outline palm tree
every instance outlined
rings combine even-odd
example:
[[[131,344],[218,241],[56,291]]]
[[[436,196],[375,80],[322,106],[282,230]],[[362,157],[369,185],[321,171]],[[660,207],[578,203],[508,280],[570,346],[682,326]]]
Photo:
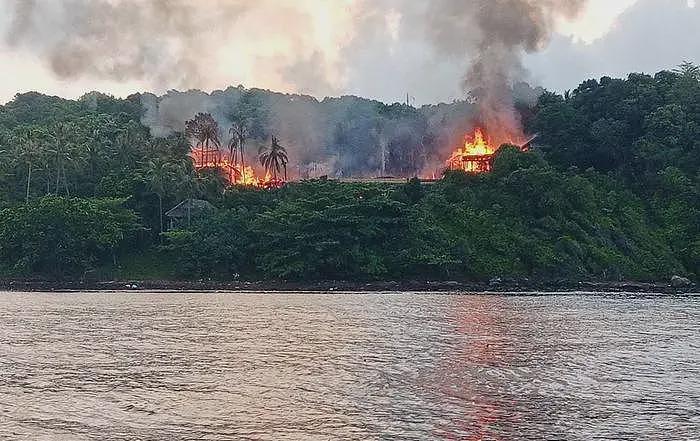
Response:
[[[163,224],[163,200],[168,186],[172,179],[173,170],[172,165],[161,158],[154,158],[148,162],[145,172],[145,176],[147,184],[152,193],[157,195],[159,202],[160,233],[163,233],[164,229]]]
[[[31,181],[32,177],[33,167],[40,152],[39,145],[42,134],[38,129],[27,129],[22,131],[16,140],[17,152],[16,152],[18,160],[19,159],[27,165],[27,171],[26,192],[25,201],[28,202],[30,197]]]
[[[696,81],[700,81],[700,66],[688,61],[683,61],[677,68],[673,70],[673,72],[685,78],[691,79]]]
[[[284,170],[284,179],[287,180],[287,170],[288,158],[286,150],[283,146],[280,145],[278,139],[274,136],[272,136],[271,145],[266,149],[261,149],[259,157],[261,163],[267,172],[272,174],[274,182],[278,182],[277,174]]]
[[[56,174],[55,188],[56,194],[59,194],[62,182],[66,195],[70,196],[66,171],[66,163],[70,163],[74,161],[75,145],[70,139],[70,135],[74,128],[72,125],[65,123],[60,123],[54,127],[50,136],[53,146],[49,151],[54,157],[55,162]]]
[[[238,144],[239,144],[238,140],[234,137],[232,137],[229,142],[228,144],[229,152],[229,160],[231,164],[237,164],[238,158]]]
[[[232,126],[229,131],[232,138],[231,142],[236,141],[237,147],[240,155],[241,161],[241,173],[245,174],[245,156],[244,152],[245,144],[249,134],[248,123],[243,119],[238,119],[233,122]]]
[[[146,143],[141,134],[139,128],[131,123],[130,122],[127,126],[119,130],[114,143],[109,142],[114,155],[118,158],[119,164],[122,168],[133,167],[140,155],[137,147]]]
[[[229,178],[234,184],[236,181],[236,177],[241,175],[240,171],[236,169],[238,162],[238,146],[239,142],[236,137],[232,137],[228,144],[229,148],[229,168],[230,174]]]
[[[192,199],[202,191],[202,183],[193,166],[192,162],[189,160],[184,160],[175,166],[175,175],[177,184],[176,189],[179,195],[188,201],[187,208],[187,217],[188,227],[191,223],[191,215]]]
[[[207,113],[198,113],[193,120],[185,122],[185,135],[189,138],[195,141],[196,145],[200,148],[204,150],[202,157],[202,166],[209,163],[209,152],[211,143],[215,146],[218,152],[221,146],[218,124],[211,114]],[[206,152],[206,158],[204,155]]]

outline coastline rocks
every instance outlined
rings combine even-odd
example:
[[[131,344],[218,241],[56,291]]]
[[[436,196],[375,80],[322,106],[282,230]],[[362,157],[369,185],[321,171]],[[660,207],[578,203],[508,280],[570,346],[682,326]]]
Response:
[[[688,287],[692,284],[690,280],[687,278],[679,276],[676,275],[671,278],[671,286],[674,288],[684,288]]]

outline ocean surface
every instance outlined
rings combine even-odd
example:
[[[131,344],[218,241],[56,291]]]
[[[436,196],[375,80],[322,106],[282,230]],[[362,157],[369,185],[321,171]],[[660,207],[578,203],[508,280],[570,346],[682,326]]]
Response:
[[[0,440],[406,440],[700,440],[700,296],[595,295],[514,296],[417,294],[407,293],[356,294],[114,293],[0,293]]]

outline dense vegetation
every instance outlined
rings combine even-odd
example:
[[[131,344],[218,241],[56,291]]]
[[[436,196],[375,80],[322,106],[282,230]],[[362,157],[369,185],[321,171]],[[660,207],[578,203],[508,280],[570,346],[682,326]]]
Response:
[[[92,273],[104,278],[155,277],[163,278],[264,279],[452,279],[481,280],[499,276],[581,280],[665,279],[675,274],[697,277],[700,267],[700,69],[686,63],[676,70],[650,75],[632,74],[626,79],[591,80],[563,95],[546,92],[524,116],[529,132],[541,134],[536,149],[526,154],[506,146],[499,151],[492,174],[474,176],[451,172],[436,184],[350,184],[327,180],[302,181],[271,190],[225,186],[223,177],[212,171],[198,173],[187,155],[192,141],[180,133],[158,138],[143,123],[143,95],[117,99],[92,92],[76,102],[32,93],[20,95],[0,109],[0,274],[7,277],[80,278]],[[388,158],[400,158],[417,138],[423,149],[444,134],[433,132],[435,114],[458,114],[464,103],[414,108],[347,97],[331,100],[333,105],[347,108],[349,122],[369,120],[379,110],[387,121],[421,128],[403,143],[398,135],[384,146]],[[275,131],[264,123],[260,91],[241,91],[243,97],[229,116],[236,137],[265,139]],[[190,197],[206,199],[217,209],[197,216],[181,228],[164,232],[163,211]],[[377,148],[376,144],[350,141],[368,130],[351,131],[340,126],[329,149]],[[247,161],[257,161],[255,152],[247,152]]]

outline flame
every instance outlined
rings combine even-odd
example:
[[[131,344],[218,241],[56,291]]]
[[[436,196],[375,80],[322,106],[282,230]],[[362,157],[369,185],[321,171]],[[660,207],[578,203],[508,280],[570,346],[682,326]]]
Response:
[[[241,170],[241,165],[236,165],[234,166],[230,166],[232,175],[230,179],[231,183],[245,185],[256,186],[260,186],[260,181],[256,176],[254,171],[251,166],[246,166]]]
[[[449,170],[460,170],[471,173],[477,173],[490,172],[492,165],[492,158],[496,150],[490,143],[481,128],[477,128],[472,136],[465,136],[465,142],[463,147],[454,152],[447,162]]]
[[[447,161],[448,170],[459,170],[471,173],[486,173],[492,170],[494,155],[502,143],[493,143],[491,137],[487,135],[483,129],[477,127],[474,131],[473,135],[466,135],[464,146],[457,149]],[[502,134],[499,138],[506,143],[518,146],[523,151],[528,151],[530,144],[536,137],[536,135],[527,139],[524,134],[514,135]]]
[[[233,161],[223,152],[217,149],[207,149],[203,147],[199,147],[191,150],[190,155],[194,162],[195,170],[212,169],[219,170],[226,179],[229,185],[241,185],[257,187],[272,188],[280,187],[285,183],[280,180],[273,180],[268,172],[264,178],[259,178],[253,168],[247,165],[244,167],[240,163]]]

